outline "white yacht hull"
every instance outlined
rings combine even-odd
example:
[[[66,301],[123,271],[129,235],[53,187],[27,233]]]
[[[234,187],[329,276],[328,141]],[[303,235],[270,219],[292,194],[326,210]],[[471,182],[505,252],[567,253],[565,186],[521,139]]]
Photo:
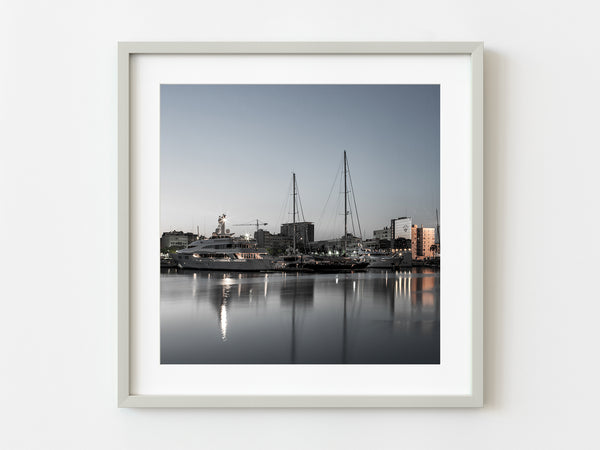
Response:
[[[185,255],[174,255],[179,267],[185,269],[204,270],[227,271],[265,271],[273,269],[273,262],[269,259],[252,259],[240,260],[225,258],[195,258],[189,255],[186,260]]]

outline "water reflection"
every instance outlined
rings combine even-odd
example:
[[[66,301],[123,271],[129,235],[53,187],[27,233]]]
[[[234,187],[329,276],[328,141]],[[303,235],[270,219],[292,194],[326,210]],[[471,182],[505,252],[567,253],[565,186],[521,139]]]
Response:
[[[314,301],[314,290],[315,282],[314,278],[308,278],[297,274],[292,276],[284,276],[279,284],[280,284],[279,298],[282,306],[287,306],[299,304],[303,307],[312,306]]]
[[[163,271],[161,275],[161,362],[165,364],[239,363],[276,364],[297,363],[305,364],[336,363],[363,364],[439,364],[440,282],[439,272],[420,268],[402,272],[385,271],[350,274],[289,274],[281,273],[259,274]]]
[[[217,318],[220,330],[222,342],[227,340],[228,315],[228,310],[232,304],[239,308],[243,305],[247,306],[256,299],[259,290],[255,285],[242,281],[245,277],[240,273],[224,273],[220,274],[212,273],[207,273],[206,280],[200,279],[201,273],[194,272],[193,275],[194,282],[192,292],[192,296],[199,302],[203,302],[207,299],[214,308],[217,313]],[[268,294],[266,286],[267,282],[265,277],[264,297]]]
[[[307,278],[298,273],[290,275],[284,273],[280,286],[280,291],[279,295],[282,308],[289,308],[291,319],[290,342],[290,363],[296,363],[298,342],[297,333],[297,321],[303,322],[305,317],[304,313],[305,309],[313,306],[314,298],[314,278]]]

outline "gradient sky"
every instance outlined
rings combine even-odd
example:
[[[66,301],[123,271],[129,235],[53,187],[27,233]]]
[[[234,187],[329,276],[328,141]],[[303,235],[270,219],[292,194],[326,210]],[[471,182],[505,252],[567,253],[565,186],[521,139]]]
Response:
[[[161,232],[173,230],[196,231],[196,225],[205,236],[215,230],[218,214],[227,213],[230,224],[245,223],[258,219],[269,224],[265,229],[278,233],[280,224],[291,220],[291,176],[295,172],[306,221],[315,221],[316,240],[337,237],[343,235],[343,189],[333,180],[342,167],[343,150],[347,151],[358,211],[364,238],[373,237],[373,231],[390,225],[390,219],[406,215],[413,217],[413,223],[435,226],[435,210],[440,204],[440,93],[438,85],[161,85]],[[256,227],[230,227],[238,234],[254,231]]]

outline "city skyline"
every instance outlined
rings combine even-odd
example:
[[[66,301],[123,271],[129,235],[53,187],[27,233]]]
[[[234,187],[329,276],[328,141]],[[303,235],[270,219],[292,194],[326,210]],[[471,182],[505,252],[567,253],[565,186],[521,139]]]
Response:
[[[409,215],[415,224],[434,227],[440,201],[439,108],[439,85],[161,85],[161,202],[160,231],[182,230],[208,235],[215,229],[219,214],[227,214],[230,223],[268,222],[264,229],[278,234],[281,224],[292,222],[290,192],[292,172],[296,173],[304,216],[296,219],[315,222],[315,239],[330,239],[343,235],[343,203],[338,200],[344,190],[332,184],[340,168],[343,151],[347,151],[363,238],[371,237],[374,230],[389,226],[391,219]],[[257,230],[254,225],[230,229],[238,235]]]

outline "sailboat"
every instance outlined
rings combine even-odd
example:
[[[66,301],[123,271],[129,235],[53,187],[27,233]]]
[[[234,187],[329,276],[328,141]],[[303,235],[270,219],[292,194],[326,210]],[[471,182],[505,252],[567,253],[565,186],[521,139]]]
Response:
[[[292,181],[293,191],[292,195],[293,199],[292,204],[292,214],[293,218],[292,227],[292,254],[283,257],[277,261],[275,266],[277,270],[288,272],[302,272],[307,271],[305,268],[305,263],[314,261],[313,256],[302,254],[298,254],[298,242],[297,241],[298,237],[296,217],[299,213],[297,197],[299,196],[296,178],[296,174],[292,173],[293,178]],[[304,251],[308,243],[308,237],[306,231],[305,234],[301,239],[304,244]],[[303,221],[304,220],[304,216],[302,212]],[[305,232],[306,230],[306,226],[304,226]]]
[[[343,247],[343,256],[315,256],[313,262],[308,262],[303,265],[305,269],[316,272],[341,272],[361,270],[366,268],[369,264],[369,261],[365,261],[347,256],[348,252],[348,240],[349,236],[348,229],[348,217],[349,213],[348,192],[348,163],[346,151],[344,151],[343,169],[344,175],[344,224]]]

